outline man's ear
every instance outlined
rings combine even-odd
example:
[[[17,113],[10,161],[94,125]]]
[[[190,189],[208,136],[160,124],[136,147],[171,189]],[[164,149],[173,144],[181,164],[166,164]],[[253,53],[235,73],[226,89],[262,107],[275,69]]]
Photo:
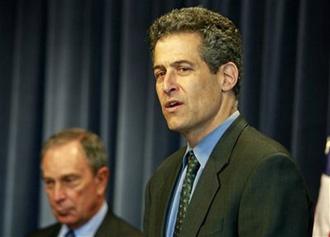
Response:
[[[109,176],[109,172],[110,172],[108,167],[104,166],[105,167],[101,167],[97,172],[95,177],[97,182],[97,192],[100,194],[104,194],[106,190],[108,182]]]
[[[238,81],[239,72],[237,67],[235,63],[231,62],[228,62],[228,63],[221,65],[220,70],[219,70],[221,73],[223,77],[221,83],[221,90],[224,92],[232,90],[237,83]]]

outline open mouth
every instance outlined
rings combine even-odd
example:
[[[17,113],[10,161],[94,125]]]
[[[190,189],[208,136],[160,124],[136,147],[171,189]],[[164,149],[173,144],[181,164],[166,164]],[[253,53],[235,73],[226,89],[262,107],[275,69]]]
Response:
[[[183,104],[184,103],[178,102],[180,101],[172,100],[174,101],[170,101],[165,104],[165,108],[168,109],[170,109],[175,108]]]

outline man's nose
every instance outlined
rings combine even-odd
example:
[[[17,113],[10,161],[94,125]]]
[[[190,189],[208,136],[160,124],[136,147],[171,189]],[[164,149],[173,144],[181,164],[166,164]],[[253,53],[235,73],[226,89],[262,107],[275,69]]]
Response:
[[[174,72],[173,71],[169,71],[165,76],[164,78],[163,85],[163,89],[166,94],[170,94],[178,89],[177,78]]]
[[[53,199],[57,202],[59,202],[65,199],[66,197],[66,192],[63,186],[59,184],[55,185],[55,187],[53,191]]]

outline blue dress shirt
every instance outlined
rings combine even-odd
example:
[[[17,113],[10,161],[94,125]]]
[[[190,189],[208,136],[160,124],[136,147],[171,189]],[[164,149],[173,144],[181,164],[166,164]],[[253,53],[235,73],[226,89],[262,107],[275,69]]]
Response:
[[[205,137],[193,148],[190,147],[188,143],[187,149],[183,157],[182,167],[181,170],[182,170],[173,193],[170,205],[170,210],[169,208],[167,216],[166,233],[166,237],[172,237],[174,232],[175,225],[178,209],[180,198],[180,194],[186,172],[187,167],[186,155],[189,150],[193,150],[196,157],[200,164],[200,167],[196,175],[194,182],[192,191],[190,197],[191,198],[195,189],[197,183],[209,158],[209,157],[218,141],[219,141],[225,132],[228,128],[234,121],[239,115],[239,111],[236,111],[221,124],[209,134]]]
[[[108,210],[108,206],[106,202],[104,202],[101,208],[87,223],[80,227],[74,230],[75,236],[78,237],[93,237],[100,226],[106,215]],[[63,224],[58,235],[58,237],[64,237],[67,232],[68,232],[69,228],[68,226],[64,225]]]

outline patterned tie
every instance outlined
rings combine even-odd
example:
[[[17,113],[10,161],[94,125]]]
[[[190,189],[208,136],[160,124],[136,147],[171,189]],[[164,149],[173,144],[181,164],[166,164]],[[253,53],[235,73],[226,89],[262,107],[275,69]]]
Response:
[[[66,237],[75,237],[75,234],[73,230],[71,229],[63,236]]]
[[[180,196],[179,209],[177,214],[176,225],[175,223],[174,237],[179,236],[186,213],[188,205],[189,205],[190,197],[195,177],[200,166],[200,165],[193,152],[194,151],[189,151],[187,154],[188,161],[188,165],[181,192]]]

